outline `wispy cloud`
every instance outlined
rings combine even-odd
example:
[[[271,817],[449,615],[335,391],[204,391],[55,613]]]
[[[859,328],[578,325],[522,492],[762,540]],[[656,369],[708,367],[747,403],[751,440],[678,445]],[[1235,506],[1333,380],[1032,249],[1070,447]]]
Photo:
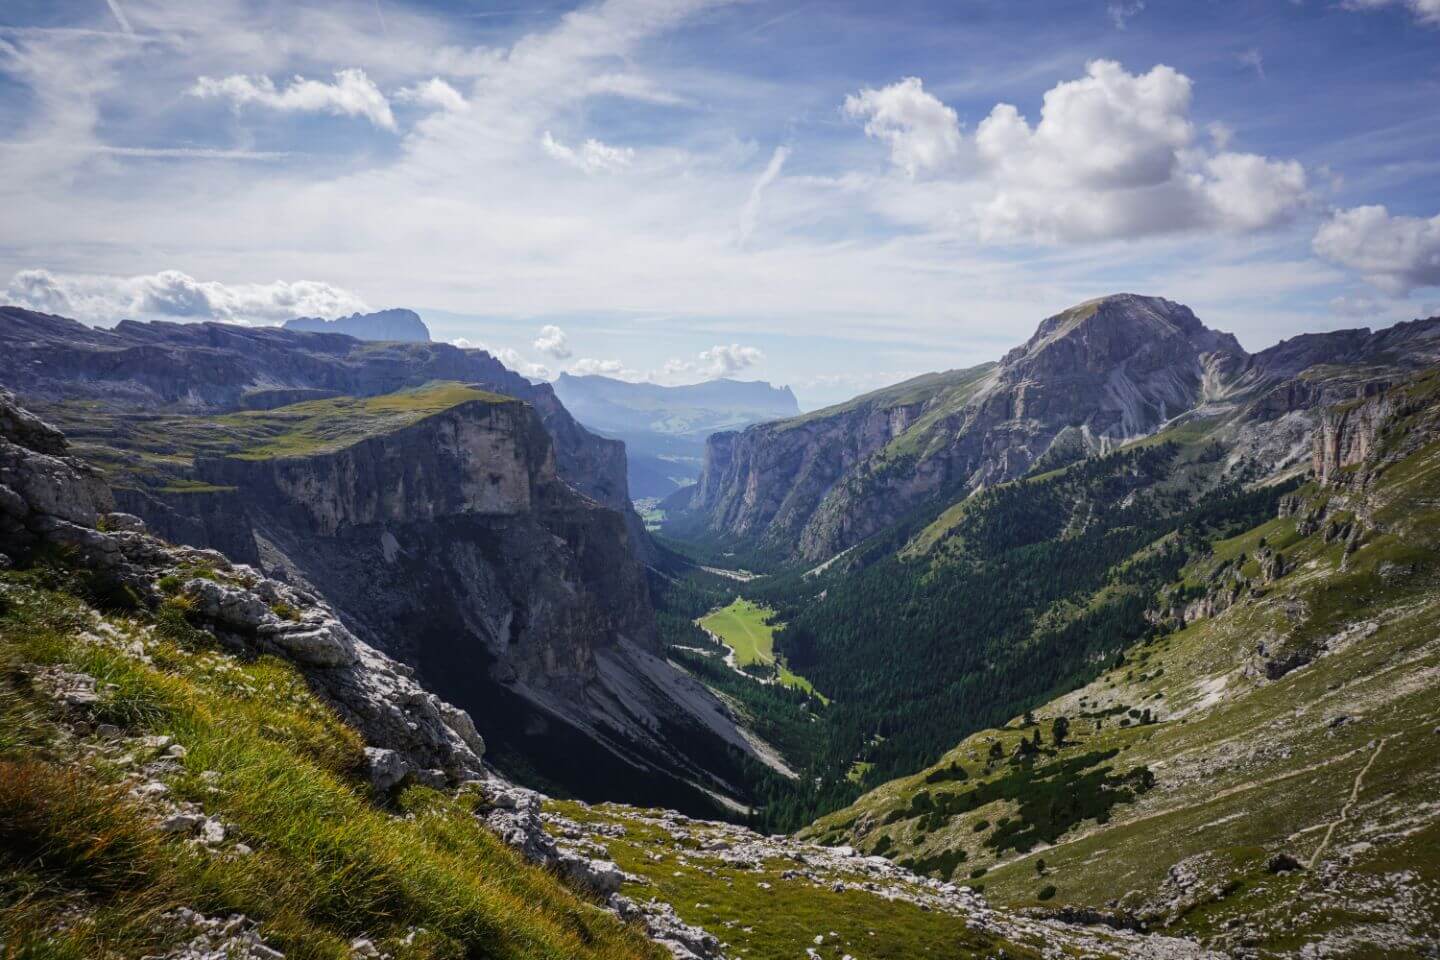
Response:
[[[128,34],[134,34],[135,31],[128,17],[120,4],[119,0],[105,0],[111,13],[122,30]]]
[[[741,246],[747,244],[754,231],[765,191],[780,177],[784,165],[790,154],[790,147],[780,146],[775,148],[768,163],[753,185],[747,200],[741,212],[739,228],[739,242]]]

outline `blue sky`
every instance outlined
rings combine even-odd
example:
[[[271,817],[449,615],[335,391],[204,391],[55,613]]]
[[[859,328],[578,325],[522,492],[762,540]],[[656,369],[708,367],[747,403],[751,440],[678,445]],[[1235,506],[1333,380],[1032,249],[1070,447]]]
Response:
[[[790,383],[808,408],[920,372],[990,360],[1027,336],[1041,318],[1087,297],[1123,290],[1177,298],[1254,350],[1304,330],[1381,325],[1440,311],[1440,0],[793,2],[789,0],[615,0],[587,3],[7,0],[0,20],[0,298],[105,324],[127,317],[277,322],[288,315],[413,306],[442,338],[483,345],[532,376],[573,370],[682,383],[722,374]]]

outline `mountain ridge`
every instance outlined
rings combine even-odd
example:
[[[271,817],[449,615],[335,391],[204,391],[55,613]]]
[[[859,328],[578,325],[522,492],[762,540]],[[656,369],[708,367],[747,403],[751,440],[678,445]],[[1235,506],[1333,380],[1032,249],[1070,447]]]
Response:
[[[957,393],[945,386],[948,375],[929,375],[838,405],[797,418],[711,437],[701,478],[679,529],[702,528],[721,540],[793,560],[821,562],[875,533],[930,498],[961,495],[990,484],[1023,475],[1033,464],[1113,449],[1183,415],[1237,415],[1248,402],[1251,418],[1280,417],[1339,398],[1325,376],[1304,382],[1298,375],[1326,361],[1357,366],[1366,358],[1408,369],[1440,357],[1440,318],[1399,325],[1380,332],[1345,331],[1294,338],[1251,356],[1232,335],[1210,331],[1188,307],[1160,298],[1121,294],[1091,300],[1045,319],[1030,338],[985,371],[966,376],[966,390]],[[885,405],[889,390],[908,396],[910,403]],[[825,438],[812,444],[789,434],[797,429]]]
[[[320,317],[300,317],[287,320],[281,325],[284,329],[311,332],[347,334],[362,340],[412,342],[431,342],[430,330],[415,311],[403,308],[393,308],[370,313],[357,312],[351,315],[328,320]]]

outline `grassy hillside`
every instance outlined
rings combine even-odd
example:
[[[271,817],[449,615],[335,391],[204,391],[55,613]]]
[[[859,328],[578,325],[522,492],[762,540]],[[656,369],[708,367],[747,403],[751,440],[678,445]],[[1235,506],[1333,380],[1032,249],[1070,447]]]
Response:
[[[785,624],[775,642],[791,666],[834,700],[808,762],[813,774],[767,808],[771,828],[791,829],[855,799],[864,789],[933,763],[965,733],[1003,721],[1017,710],[1088,681],[1126,646],[1154,629],[1143,615],[1154,594],[1214,538],[1243,530],[1272,514],[1285,488],[1247,488],[1242,468],[1232,468],[1204,438],[1177,431],[1177,438],[1124,450],[986,490],[953,507],[940,503],[852,551],[819,576],[781,575],[747,586],[747,594],[772,606]]]
[[[750,960],[791,960],[798,958],[889,960],[1047,957],[1196,956],[1193,945],[1168,941],[1147,944],[1137,934],[1098,927],[1075,927],[999,913],[981,898],[959,888],[910,874],[891,864],[780,837],[764,837],[734,825],[693,820],[667,812],[609,804],[590,806],[575,802],[548,802],[550,833],[613,860],[629,875],[621,893],[641,902],[652,897],[673,905],[680,921],[699,926],[721,940],[722,955]]]
[[[1368,465],[1353,467],[1329,487],[1314,482],[1286,501],[1285,514],[1218,543],[1189,562],[1157,600],[1166,629],[1129,649],[1094,681],[998,728],[974,733],[920,774],[889,782],[814,825],[807,834],[830,842],[850,842],[935,874],[979,884],[1000,903],[1105,910],[1121,921],[1202,937],[1223,948],[1284,957],[1311,943],[1328,956],[1424,956],[1440,936],[1440,810],[1440,766],[1433,762],[1440,732],[1440,433],[1433,376],[1396,395],[1401,413],[1380,439]]]
[[[376,798],[363,778],[362,743],[282,660],[238,660],[186,622],[183,603],[173,602],[154,615],[120,606],[102,612],[79,597],[97,598],[85,574],[56,563],[0,574],[0,952],[7,957],[88,959],[161,955],[205,933],[203,918],[242,915],[249,920],[210,925],[212,937],[252,937],[291,958],[350,958],[352,940],[365,937],[394,958],[657,958],[662,955],[649,941],[520,859],[474,819],[475,797],[413,786]]]
[[[401,429],[460,404],[474,401],[509,402],[508,398],[457,382],[435,381],[418,388],[367,398],[342,397],[307,401],[273,409],[209,416],[112,412],[89,400],[38,407],[68,435],[77,454],[102,469],[115,486],[158,486],[170,492],[201,492],[216,489],[196,482],[191,472],[196,455],[266,459],[334,451],[370,437]]]

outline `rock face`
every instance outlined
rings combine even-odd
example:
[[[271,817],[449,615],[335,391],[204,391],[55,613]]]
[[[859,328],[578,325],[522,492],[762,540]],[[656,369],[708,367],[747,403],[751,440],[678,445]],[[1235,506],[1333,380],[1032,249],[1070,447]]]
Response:
[[[1371,395],[1343,405],[1326,409],[1314,434],[1312,462],[1314,473],[1324,483],[1335,483],[1342,469],[1363,464],[1375,451],[1381,430],[1395,413],[1392,397],[1388,392],[1376,391]]]
[[[460,780],[483,775],[484,743],[467,714],[422,689],[411,670],[358,639],[327,606],[307,591],[263,577],[250,567],[234,564],[215,551],[172,546],[141,531],[135,517],[114,514],[110,491],[85,464],[65,455],[64,439],[17,406],[12,394],[0,390],[0,548],[7,561],[24,559],[46,545],[61,548],[101,577],[149,605],[157,606],[170,594],[187,598],[192,616],[212,631],[221,642],[243,651],[279,655],[297,664],[310,682],[374,748],[383,752],[395,783],[409,773],[427,773],[440,780]]]
[[[283,325],[285,329],[309,332],[338,333],[369,341],[430,342],[430,331],[416,312],[406,309],[391,309],[367,314],[355,313],[350,316],[329,320],[317,317],[302,317],[289,320]]]
[[[993,365],[922,377],[813,414],[710,437],[700,482],[690,499],[688,522],[775,553],[809,561],[823,560],[886,528],[928,502],[958,499],[979,488],[1020,476],[1035,467],[1058,466],[1150,434],[1181,416],[1232,416],[1236,450],[1275,467],[1289,466],[1303,457],[1320,408],[1374,385],[1375,374],[1356,365],[1377,363],[1408,370],[1440,359],[1440,317],[1375,332],[1360,330],[1299,337],[1251,357],[1230,335],[1207,329],[1188,307],[1158,298],[1123,294],[1082,304],[1042,321],[1034,336]]]

